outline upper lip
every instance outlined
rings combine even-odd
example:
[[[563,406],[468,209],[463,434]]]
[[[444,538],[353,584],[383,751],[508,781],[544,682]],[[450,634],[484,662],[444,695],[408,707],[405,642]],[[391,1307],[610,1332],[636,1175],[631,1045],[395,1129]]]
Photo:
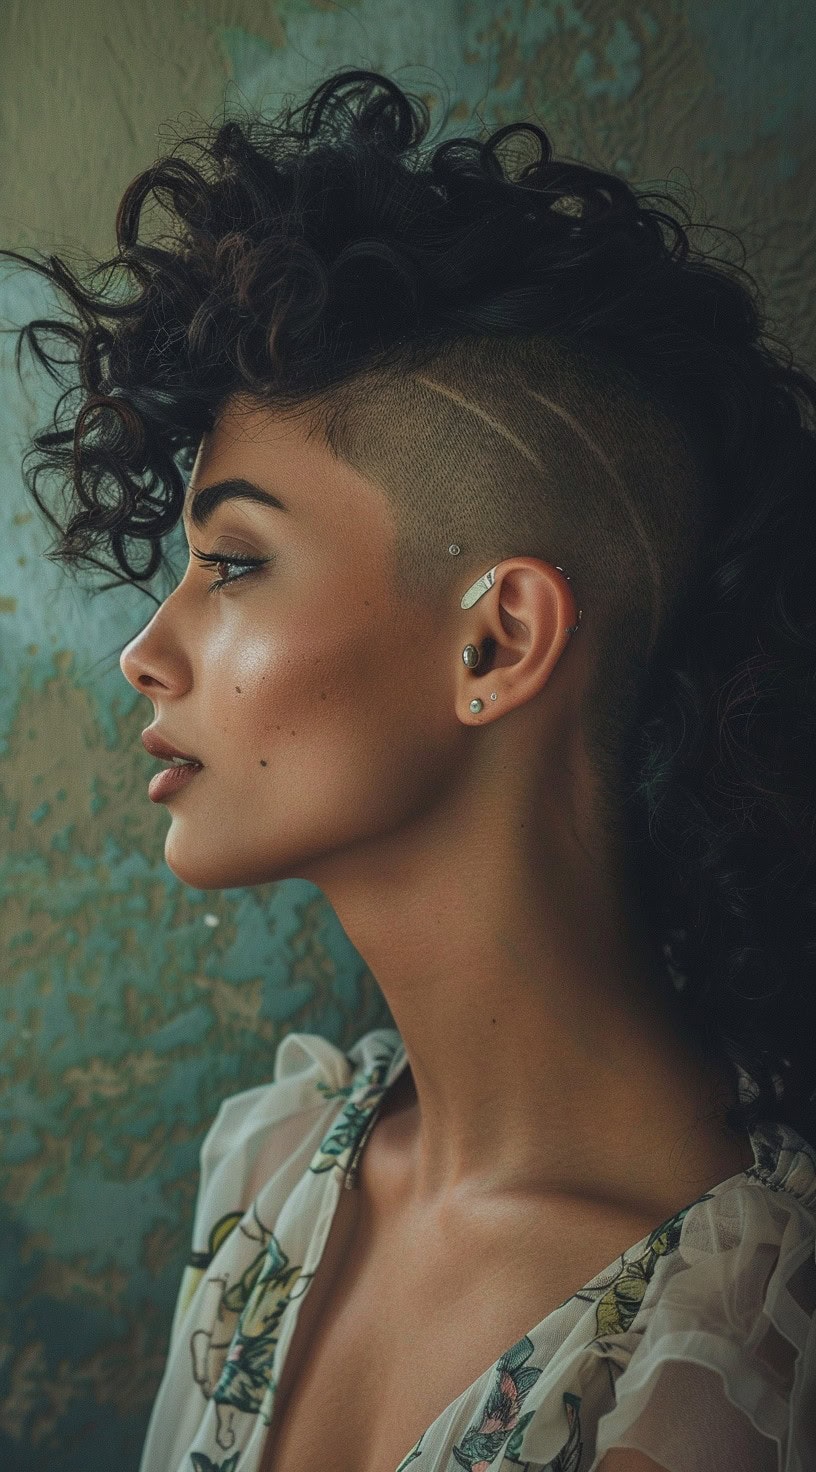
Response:
[[[142,731],[141,740],[147,751],[154,756],[162,758],[182,757],[198,762],[198,758],[189,753],[180,750],[158,735],[151,726]]]

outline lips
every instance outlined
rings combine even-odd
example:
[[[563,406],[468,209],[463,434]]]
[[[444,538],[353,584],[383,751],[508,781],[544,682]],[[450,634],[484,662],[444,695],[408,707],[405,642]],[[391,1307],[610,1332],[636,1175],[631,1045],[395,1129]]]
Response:
[[[145,748],[151,755],[169,760],[177,759],[198,766],[203,765],[198,758],[191,754],[183,751],[158,735],[154,728],[148,727],[141,733],[141,739]]]

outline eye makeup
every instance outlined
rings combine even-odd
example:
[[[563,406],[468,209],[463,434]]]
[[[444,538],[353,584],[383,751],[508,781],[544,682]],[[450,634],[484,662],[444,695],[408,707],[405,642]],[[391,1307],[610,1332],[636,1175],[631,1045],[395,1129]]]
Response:
[[[214,592],[228,585],[241,580],[250,573],[272,562],[272,558],[256,558],[243,553],[224,551],[205,553],[194,547],[190,547],[191,554],[204,564],[214,566],[224,565],[230,568],[244,569],[235,576],[229,576],[215,579],[208,587],[208,592]]]

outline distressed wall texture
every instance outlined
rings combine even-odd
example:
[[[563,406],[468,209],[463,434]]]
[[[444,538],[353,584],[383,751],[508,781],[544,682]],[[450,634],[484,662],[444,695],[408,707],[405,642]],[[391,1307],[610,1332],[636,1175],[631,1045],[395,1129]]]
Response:
[[[21,387],[12,368],[12,337],[0,337],[0,935],[0,1466],[11,1472],[128,1472],[136,1467],[189,1235],[199,1143],[223,1096],[268,1079],[275,1045],[290,1029],[320,1031],[342,1046],[390,1018],[376,982],[319,891],[303,881],[208,894],[183,887],[163,864],[167,812],[147,801],[146,784],[155,767],[138,740],[152,713],[118,672],[118,650],[150,616],[151,604],[130,589],[89,597],[40,557],[48,537],[21,489],[20,458],[28,436],[48,411],[48,393],[30,372]],[[6,0],[0,56],[0,245],[109,253],[116,205],[126,183],[192,121],[243,101],[275,109],[341,66],[372,66],[447,111],[446,134],[532,117],[551,130],[557,149],[658,188],[663,181],[695,188],[693,218],[730,224],[746,239],[750,266],[770,297],[777,330],[814,364],[814,216],[816,16],[794,0],[665,1],[436,0],[407,7],[395,0],[145,0],[112,7],[107,0]],[[0,317],[13,324],[42,313],[47,303],[30,273],[2,268]]]

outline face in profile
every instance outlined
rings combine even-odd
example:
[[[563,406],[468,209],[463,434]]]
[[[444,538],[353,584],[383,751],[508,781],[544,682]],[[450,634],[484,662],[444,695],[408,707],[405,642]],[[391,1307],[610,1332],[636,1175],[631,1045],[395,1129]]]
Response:
[[[184,502],[184,530],[191,550],[247,560],[246,565],[198,560],[192,551],[182,580],[120,657],[124,677],[153,704],[144,725],[202,767],[165,800],[170,816],[164,856],[175,875],[196,888],[225,888],[301,876],[321,885],[340,864],[351,866],[409,850],[391,840],[432,807],[464,734],[455,712],[454,666],[448,651],[451,634],[426,610],[397,600],[393,581],[394,511],[384,492],[337,459],[318,437],[261,409],[229,407],[201,443]],[[200,491],[236,479],[253,484],[277,497],[284,509],[243,498],[210,496],[204,524],[195,525],[192,508]]]

